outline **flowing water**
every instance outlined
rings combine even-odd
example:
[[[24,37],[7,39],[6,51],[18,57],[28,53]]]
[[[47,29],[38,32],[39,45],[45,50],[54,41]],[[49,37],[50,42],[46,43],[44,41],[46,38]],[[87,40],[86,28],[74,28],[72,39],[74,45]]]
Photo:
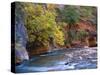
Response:
[[[56,71],[69,70],[84,69],[92,69],[97,68],[97,48],[95,47],[91,47],[93,48],[76,48],[66,49],[62,49],[50,52],[49,53],[45,53],[41,55],[37,56],[33,56],[29,61],[25,61],[22,63],[21,64],[21,65],[16,66],[16,71],[17,73],[34,72],[41,72],[52,71]]]

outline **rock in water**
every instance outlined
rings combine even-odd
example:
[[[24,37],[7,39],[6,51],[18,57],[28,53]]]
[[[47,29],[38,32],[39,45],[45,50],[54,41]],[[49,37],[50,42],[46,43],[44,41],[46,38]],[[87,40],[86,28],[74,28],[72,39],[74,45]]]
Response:
[[[16,59],[16,63],[19,62],[23,62],[23,60],[28,60],[29,58],[28,53],[26,49],[26,45],[28,37],[26,30],[26,29],[22,20],[18,21],[16,21],[16,23],[15,27],[16,25],[15,30],[15,51]]]
[[[25,48],[25,47],[20,44],[16,44],[15,48],[16,50],[15,49],[16,57],[16,58],[20,60],[21,61],[28,60],[29,59],[28,54]]]

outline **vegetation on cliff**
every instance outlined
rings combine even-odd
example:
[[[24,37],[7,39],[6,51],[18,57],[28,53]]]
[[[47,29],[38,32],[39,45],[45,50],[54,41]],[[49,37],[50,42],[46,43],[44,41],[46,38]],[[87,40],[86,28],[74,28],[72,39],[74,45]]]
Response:
[[[91,45],[87,45],[90,43],[89,40],[92,36],[92,41],[95,41],[94,45],[97,42],[96,37],[98,37],[91,34],[90,33],[90,32],[94,33],[98,32],[96,30],[97,24],[96,20],[97,16],[96,9],[95,7],[85,6],[70,6],[62,5],[46,4],[24,3],[16,3],[16,21],[21,19],[24,23],[25,28],[26,26],[26,31],[28,35],[28,39],[26,47],[30,50],[33,50],[39,47],[46,47],[46,49],[51,49],[49,48],[50,46],[52,50],[54,48],[71,47],[73,46],[71,45],[75,43],[79,46],[75,46],[73,45],[75,47],[79,47],[89,46]],[[86,28],[83,26],[87,26],[87,28]],[[87,42],[88,40],[88,44],[86,44]],[[82,28],[83,27],[83,30]]]

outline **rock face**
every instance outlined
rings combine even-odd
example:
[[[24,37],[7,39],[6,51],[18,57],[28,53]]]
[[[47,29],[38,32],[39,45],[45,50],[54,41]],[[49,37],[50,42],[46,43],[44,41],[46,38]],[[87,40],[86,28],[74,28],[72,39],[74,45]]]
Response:
[[[24,60],[28,60],[29,58],[28,53],[26,49],[26,45],[28,37],[26,30],[26,29],[22,20],[18,21],[16,21],[15,30],[15,53],[16,59],[16,63],[22,62]]]

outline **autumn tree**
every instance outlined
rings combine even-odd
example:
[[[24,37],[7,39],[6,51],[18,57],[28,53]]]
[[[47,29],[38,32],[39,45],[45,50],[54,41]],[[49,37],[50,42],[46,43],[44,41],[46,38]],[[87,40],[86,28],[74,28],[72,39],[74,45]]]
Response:
[[[28,40],[29,38],[28,42],[33,45],[30,45],[34,47],[43,46],[47,46],[49,42],[51,37],[53,38],[56,44],[62,45],[64,44],[64,40],[63,33],[59,26],[57,24],[55,20],[57,15],[53,7],[52,9],[49,4],[48,8],[46,5],[39,4],[35,4],[29,3],[27,4],[23,4],[24,7],[23,7],[25,15],[25,25],[27,29],[28,35]]]

